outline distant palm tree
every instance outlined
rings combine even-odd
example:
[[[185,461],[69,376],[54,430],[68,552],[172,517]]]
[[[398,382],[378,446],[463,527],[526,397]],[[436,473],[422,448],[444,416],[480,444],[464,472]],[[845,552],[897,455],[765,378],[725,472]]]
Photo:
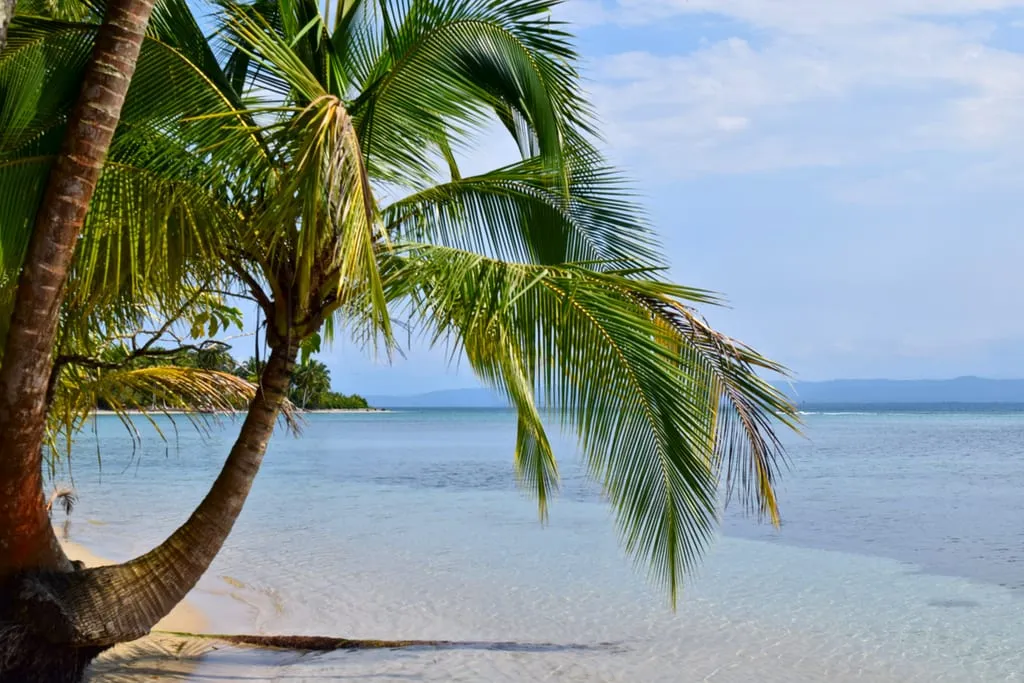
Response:
[[[330,372],[326,365],[319,361],[312,359],[307,359],[297,366],[292,376],[292,384],[290,392],[291,401],[302,409],[307,409],[311,402],[317,403],[319,398],[331,391]]]
[[[258,382],[262,374],[266,364],[265,360],[258,359],[255,357],[250,357],[238,366],[237,373],[239,376],[252,382]]]
[[[59,503],[63,509],[66,516],[70,515],[77,501],[77,495],[72,488],[66,487],[56,487],[52,493],[47,503],[46,507],[47,513],[52,513],[52,509],[55,502]]]
[[[203,369],[220,371],[221,372],[234,374],[237,369],[236,362],[226,347],[222,345],[214,345],[201,349],[194,354],[196,367]]]
[[[774,484],[780,447],[772,427],[795,422],[793,406],[757,373],[780,367],[710,328],[692,307],[717,301],[710,293],[667,282],[656,242],[627,186],[596,149],[591,111],[582,96],[570,38],[548,13],[555,2],[546,0],[355,0],[221,1],[215,46],[207,41],[182,0],[165,0],[158,8],[111,156],[111,198],[89,209],[95,221],[170,221],[196,228],[195,259],[222,263],[260,310],[269,349],[249,411],[219,477],[192,516],[161,545],[133,561],[53,579],[37,592],[58,605],[64,631],[53,647],[100,648],[144,634],[192,588],[216,556],[242,508],[296,374],[300,350],[315,348],[342,329],[370,348],[394,349],[391,316],[401,315],[433,341],[462,352],[481,380],[505,393],[519,416],[514,462],[519,481],[536,495],[542,519],[558,483],[558,466],[540,413],[544,403],[576,429],[589,469],[613,504],[626,549],[647,564],[673,595],[707,543],[717,519],[719,485],[738,486],[753,509],[777,521]],[[93,26],[35,18],[12,26],[12,37],[32,36],[52,59],[43,80],[52,114],[31,119],[37,129],[60,117],[59,94],[75,84],[56,64],[83,58]],[[465,175],[459,163],[489,119],[501,124],[519,151],[519,160],[488,172]],[[15,203],[9,188],[30,184],[29,162],[49,141],[24,133],[25,144],[8,157],[15,185],[0,184],[0,205]]]

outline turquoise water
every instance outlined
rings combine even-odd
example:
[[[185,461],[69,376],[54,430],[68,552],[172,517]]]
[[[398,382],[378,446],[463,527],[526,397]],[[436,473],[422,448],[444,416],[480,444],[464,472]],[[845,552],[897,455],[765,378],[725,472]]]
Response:
[[[570,440],[557,444],[563,459],[563,487],[546,528],[538,525],[535,503],[515,489],[511,465],[515,428],[513,415],[499,411],[424,411],[310,416],[300,439],[277,435],[236,532],[193,598],[211,613],[213,630],[315,634],[373,638],[435,638],[516,643],[516,649],[394,654],[336,655],[287,661],[288,680],[315,680],[325,676],[363,680],[477,680],[738,681],[856,680],[985,681],[1024,680],[1024,413],[810,414],[804,439],[789,437],[791,467],[780,490],[785,524],[778,532],[727,512],[723,537],[687,587],[678,613],[620,551],[609,511],[578,465]],[[70,537],[115,560],[149,549],[184,519],[215,476],[238,425],[229,422],[202,436],[183,424],[163,443],[144,425],[142,447],[133,447],[114,418],[98,418],[99,467],[96,439],[83,437],[72,471],[82,501],[73,516]]]

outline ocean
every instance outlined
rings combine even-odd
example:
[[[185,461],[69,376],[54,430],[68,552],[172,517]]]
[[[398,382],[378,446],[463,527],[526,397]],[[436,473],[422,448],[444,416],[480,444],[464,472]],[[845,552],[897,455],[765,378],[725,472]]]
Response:
[[[803,436],[785,435],[790,464],[779,487],[782,529],[757,524],[737,510],[726,510],[721,533],[699,570],[686,582],[677,611],[621,550],[609,508],[580,465],[572,438],[555,439],[564,477],[547,526],[539,524],[535,502],[516,488],[511,464],[516,422],[511,412],[439,410],[308,416],[301,437],[276,434],[249,501],[226,547],[190,598],[208,613],[213,632],[324,635],[355,638],[454,640],[451,648],[313,655],[228,652],[210,654],[194,680],[485,681],[1024,681],[1024,411],[975,409],[808,410]],[[78,442],[70,473],[81,498],[69,528],[69,537],[105,557],[121,561],[151,548],[185,519],[213,481],[239,425],[226,420],[205,434],[159,417],[156,428],[140,421],[141,443],[134,444],[116,418],[101,417]]]

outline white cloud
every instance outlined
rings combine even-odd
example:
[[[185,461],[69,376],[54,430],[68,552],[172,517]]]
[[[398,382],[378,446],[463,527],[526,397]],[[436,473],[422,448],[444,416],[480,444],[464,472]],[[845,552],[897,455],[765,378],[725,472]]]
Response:
[[[675,56],[633,51],[593,60],[593,95],[607,125],[612,146],[635,166],[654,166],[683,175],[710,172],[745,172],[804,166],[869,163],[898,154],[925,151],[1014,153],[1024,159],[1024,55],[991,45],[992,25],[908,17],[921,13],[959,15],[990,9],[1024,6],[1024,0],[898,0],[855,2],[822,2],[818,0],[622,0],[616,11],[596,5],[601,12],[634,20],[674,12],[714,11],[772,28],[755,44],[735,36]]]
[[[731,132],[742,131],[750,127],[750,121],[747,117],[741,116],[719,116],[715,122],[717,128],[722,131]]]
[[[593,21],[601,21],[625,24],[647,24],[674,16],[700,14],[716,14],[731,17],[757,26],[801,33],[839,27],[863,26],[886,21],[920,17],[959,17],[1024,8],[1024,0],[621,0],[617,3],[592,0],[571,0],[567,4],[567,13],[577,12]]]

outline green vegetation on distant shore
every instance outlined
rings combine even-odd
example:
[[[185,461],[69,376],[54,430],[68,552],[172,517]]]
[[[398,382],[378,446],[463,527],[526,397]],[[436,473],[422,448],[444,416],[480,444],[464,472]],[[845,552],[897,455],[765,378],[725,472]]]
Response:
[[[184,348],[176,352],[172,349],[156,349],[157,355],[140,358],[133,362],[139,367],[154,367],[163,366],[198,369],[226,373],[254,383],[258,382],[265,363],[262,359],[251,357],[239,364],[229,352],[227,345],[215,343],[196,348]],[[323,363],[313,359],[307,359],[295,368],[289,390],[289,399],[297,407],[304,410],[363,410],[371,408],[366,399],[358,394],[346,395],[331,390],[330,369]],[[115,397],[121,404],[140,405],[153,405],[160,402],[157,396],[142,396],[137,389],[128,387],[121,390],[125,395]],[[97,409],[111,409],[110,401],[98,397]],[[245,409],[245,401],[240,401],[237,408]],[[161,356],[160,351],[168,352]]]

